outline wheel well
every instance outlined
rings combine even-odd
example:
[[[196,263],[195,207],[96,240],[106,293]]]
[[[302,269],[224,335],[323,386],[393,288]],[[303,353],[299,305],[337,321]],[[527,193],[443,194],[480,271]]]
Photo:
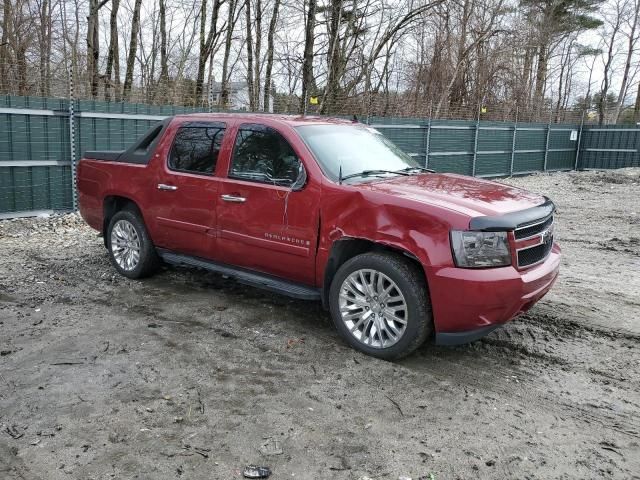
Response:
[[[103,208],[103,223],[102,230],[105,247],[107,247],[107,230],[112,217],[116,212],[126,209],[130,209],[134,211],[138,214],[140,214],[139,208],[135,202],[128,198],[120,196],[109,196],[104,199]]]
[[[348,238],[335,241],[332,246],[325,270],[322,294],[322,302],[325,309],[329,309],[329,293],[332,281],[336,273],[340,266],[350,259],[361,254],[371,252],[388,252],[403,255],[416,265],[424,276],[424,268],[418,259],[413,255],[406,251],[368,240],[353,238]]]

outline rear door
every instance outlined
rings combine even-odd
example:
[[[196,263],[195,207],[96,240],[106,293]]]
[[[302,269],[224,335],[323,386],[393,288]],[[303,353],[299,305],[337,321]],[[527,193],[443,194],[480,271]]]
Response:
[[[227,176],[221,179],[217,202],[218,220],[218,245],[221,261],[261,271],[302,283],[313,285],[315,281],[315,253],[317,244],[320,188],[310,178],[301,189],[293,191],[292,187],[304,165],[303,159],[281,132],[264,124],[246,123],[238,126]]]
[[[215,258],[216,214],[216,201],[220,187],[219,178],[215,176],[216,168],[225,138],[226,124],[222,122],[205,122],[200,121],[183,123],[178,126],[171,147],[165,150],[162,166],[158,170],[155,188],[155,205],[151,208],[154,212],[157,232],[155,241],[157,245],[177,252],[208,258]]]

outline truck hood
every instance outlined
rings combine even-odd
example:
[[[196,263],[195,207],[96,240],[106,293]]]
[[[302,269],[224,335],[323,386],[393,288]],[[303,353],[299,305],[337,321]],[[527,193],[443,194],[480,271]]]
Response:
[[[434,174],[429,174],[395,177],[385,180],[353,185],[363,189],[386,194],[411,200],[426,204],[436,205],[465,214],[471,217],[484,216],[496,216],[526,209],[543,204],[546,200],[543,196],[520,189],[499,183],[455,174]]]

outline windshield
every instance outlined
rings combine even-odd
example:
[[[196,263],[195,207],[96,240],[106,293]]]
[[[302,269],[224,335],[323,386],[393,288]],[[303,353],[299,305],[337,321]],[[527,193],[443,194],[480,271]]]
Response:
[[[323,171],[330,179],[337,181],[342,167],[342,178],[367,171],[387,171],[391,172],[400,171],[411,168],[420,168],[418,163],[384,136],[372,128],[361,125],[308,125],[297,127],[296,129],[315,156]],[[377,175],[389,175],[394,173],[380,173]],[[362,180],[358,176],[355,180]]]

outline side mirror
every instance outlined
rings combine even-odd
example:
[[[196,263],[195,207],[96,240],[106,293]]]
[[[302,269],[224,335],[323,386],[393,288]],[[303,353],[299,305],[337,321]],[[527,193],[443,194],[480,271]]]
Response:
[[[296,179],[291,186],[291,191],[299,191],[303,189],[306,183],[307,179],[307,174],[303,164],[299,162],[298,174]]]

